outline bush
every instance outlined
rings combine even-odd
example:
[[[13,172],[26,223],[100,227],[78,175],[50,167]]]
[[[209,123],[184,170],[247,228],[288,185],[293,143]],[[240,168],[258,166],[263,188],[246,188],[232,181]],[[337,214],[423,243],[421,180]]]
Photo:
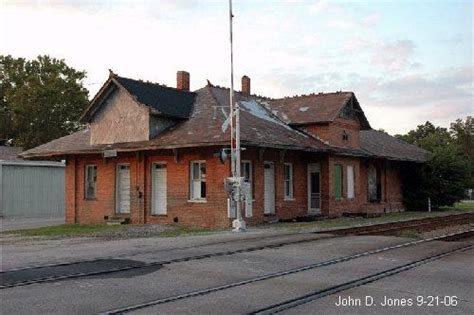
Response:
[[[443,206],[451,206],[456,202],[463,199],[465,194],[465,189],[469,184],[471,177],[470,163],[459,153],[456,146],[451,145],[434,148],[432,159],[423,166],[410,164],[404,165],[402,169],[402,191],[405,204],[408,210],[426,210],[428,206],[428,198],[431,198],[431,202],[432,208],[436,209]]]

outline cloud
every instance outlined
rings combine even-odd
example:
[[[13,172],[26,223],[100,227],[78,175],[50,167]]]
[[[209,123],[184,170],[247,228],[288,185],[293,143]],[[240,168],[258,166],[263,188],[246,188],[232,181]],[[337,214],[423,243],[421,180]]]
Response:
[[[383,16],[378,13],[363,14],[347,4],[329,1],[289,3],[243,2],[235,1],[234,65],[236,88],[240,89],[239,78],[245,74],[251,76],[253,92],[273,97],[342,90],[354,91],[373,125],[394,132],[404,132],[429,119],[442,123],[462,116],[472,111],[472,64],[457,69],[442,69],[425,64],[427,47],[410,34],[403,38],[386,36],[394,34],[381,32],[378,28]],[[3,0],[0,12],[0,52],[18,57],[34,58],[40,54],[49,54],[57,58],[65,58],[67,63],[79,70],[85,69],[88,74],[86,83],[92,97],[107,76],[109,67],[121,75],[174,85],[176,70],[188,70],[191,74],[191,89],[203,87],[207,79],[216,84],[229,86],[229,46],[227,2],[205,2],[181,0],[143,1],[60,1],[11,2]]]
[[[381,14],[379,13],[375,13],[365,17],[361,20],[360,25],[364,27],[371,28],[375,27],[379,22],[381,18]]]
[[[392,71],[397,71],[405,69],[410,65],[410,61],[413,54],[415,50],[415,44],[410,40],[397,40],[397,41],[377,43],[374,47],[374,52],[371,61],[376,64],[381,66],[387,70]]]
[[[349,85],[354,88],[357,96],[374,128],[383,128],[394,133],[402,133],[415,127],[417,122],[431,121],[436,124],[446,126],[456,119],[472,114],[474,101],[473,77],[474,69],[472,65],[467,65],[463,67],[452,69],[444,69],[436,78],[421,74],[404,76],[391,80],[387,80],[380,77],[353,75]]]
[[[366,32],[364,31],[368,30],[375,28],[381,19],[381,13],[374,13],[364,17],[360,19],[351,14],[345,10],[339,10],[334,12],[332,17],[329,22],[329,26],[344,30],[349,30],[355,33]]]
[[[313,4],[309,6],[309,10],[310,12],[315,14],[319,13],[325,9],[328,6],[329,2],[328,0],[321,0],[317,1]]]
[[[400,40],[386,41],[374,39],[358,35],[354,35],[342,44],[342,50],[350,54],[354,54],[354,58],[358,58],[367,64],[378,67],[382,70],[389,72],[393,75],[393,73],[411,69],[418,69],[422,67],[421,63],[412,60],[415,54],[416,46],[414,42],[406,39]]]
[[[459,101],[472,101],[473,96],[472,81],[472,72],[474,69],[472,66],[466,66],[461,68],[444,70],[442,74],[434,78],[430,78],[420,75],[410,75],[382,83],[378,87],[379,92],[383,94],[385,98],[386,106],[395,105],[405,107],[422,106],[431,105],[442,102],[455,104]]]

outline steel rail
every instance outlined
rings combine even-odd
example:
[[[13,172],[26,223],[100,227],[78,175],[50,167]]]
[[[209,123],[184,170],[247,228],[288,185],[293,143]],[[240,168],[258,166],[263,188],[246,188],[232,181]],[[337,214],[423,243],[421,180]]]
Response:
[[[334,286],[320,290],[315,291],[302,296],[272,305],[259,310],[254,311],[248,314],[255,315],[262,315],[275,314],[313,301],[337,293],[360,286],[377,281],[378,280],[389,277],[402,272],[407,271],[424,264],[440,259],[458,252],[461,252],[474,249],[474,245],[471,244],[458,248],[434,255],[386,270],[364,277],[353,280]]]
[[[212,242],[197,245],[185,246],[153,250],[139,251],[128,254],[109,256],[105,256],[97,258],[50,263],[0,270],[0,275],[8,272],[64,266],[83,263],[103,261],[109,259],[116,259],[120,257],[124,257],[131,258],[135,256],[153,253],[177,251],[192,248],[199,248],[208,246],[219,245],[256,240],[261,240],[278,237],[312,234],[347,234],[362,235],[375,234],[380,232],[406,229],[410,227],[416,227],[425,223],[422,222],[418,223],[421,220],[450,220],[449,222],[455,223],[454,221],[465,219],[466,214],[459,214],[411,220],[407,220],[388,222],[376,224],[363,225],[349,228],[338,228],[314,232],[300,233],[289,233],[274,235],[262,236],[258,236],[242,239]],[[390,226],[396,224],[401,224],[403,225],[391,228]],[[408,226],[404,224],[413,222],[413,225]],[[328,238],[319,238],[323,240]],[[474,216],[474,213],[469,215]],[[458,216],[464,216],[461,218]],[[377,228],[374,230],[370,229]]]
[[[336,264],[379,253],[387,251],[406,247],[428,242],[435,241],[457,236],[466,233],[466,231],[459,233],[452,233],[440,236],[409,242],[377,249],[360,253],[329,260],[287,270],[268,274],[248,279],[227,284],[208,288],[189,292],[178,295],[168,297],[137,304],[123,307],[100,313],[103,314],[121,314],[153,306],[177,301],[198,296],[206,295],[211,293],[245,285],[257,282],[280,277],[289,275],[317,268]],[[467,231],[472,233],[473,230]]]
[[[317,241],[319,240],[335,238],[340,236],[320,236],[301,240],[290,241],[271,244],[266,245],[262,245],[234,250],[216,252],[177,258],[146,263],[139,265],[122,266],[122,267],[104,269],[87,272],[82,272],[44,277],[14,282],[0,284],[0,290],[15,287],[30,285],[39,283],[52,282],[62,280],[87,277],[126,271],[156,266],[160,266],[175,263],[191,261],[205,259],[215,257],[228,256],[232,255],[282,247],[287,246]],[[81,263],[79,262],[74,262],[66,265],[71,265]],[[63,266],[65,265],[54,265],[49,267]],[[93,262],[96,260],[91,260],[83,262]],[[10,272],[16,272],[19,270],[14,270]],[[40,269],[48,266],[37,268]],[[6,274],[9,272],[5,272],[2,274]]]
[[[15,282],[9,282],[0,284],[0,290],[9,288],[56,281],[100,275],[156,266],[160,266],[169,264],[210,258],[214,257],[234,255],[237,254],[281,247],[291,245],[306,243],[326,239],[340,237],[343,235],[337,235],[337,230],[330,230],[323,232],[326,234],[335,233],[336,235],[323,237],[318,237],[301,240],[281,242],[267,245],[262,245],[234,250],[211,253],[178,258],[147,263],[140,265],[133,265],[114,268],[103,269],[86,272],[80,272],[42,277]],[[36,269],[51,268],[91,262],[99,262],[116,257],[94,259],[59,263],[13,269],[0,272],[0,276],[13,272]],[[356,235],[374,234],[374,231],[368,232],[357,232],[361,229],[367,228],[369,230],[377,226],[381,231],[384,227],[395,222],[356,227],[343,230],[349,230],[354,229]],[[226,241],[200,245],[203,246],[209,246],[228,243],[234,241]],[[392,229],[402,230],[413,226],[403,225]],[[444,221],[448,217],[451,219],[456,218],[452,216],[443,216]],[[408,220],[394,223],[407,223],[414,220]],[[302,234],[300,232],[295,234],[286,234],[285,236]],[[323,234],[320,232],[307,233],[310,234]],[[276,237],[272,235],[264,238]],[[171,251],[176,249],[163,250],[166,251]],[[146,253],[155,252],[153,251],[147,251]],[[134,257],[129,255],[126,257]],[[199,245],[194,247],[201,247]]]
[[[445,224],[442,225],[449,225],[460,221],[474,219],[474,213],[465,213],[461,214],[451,215],[437,217],[425,218],[410,220],[390,222],[379,224],[352,227],[348,228],[343,228],[330,230],[330,232],[337,234],[355,234],[360,235],[383,232],[387,231],[387,232],[410,228],[411,227],[415,228],[425,226],[435,225],[441,222]],[[327,232],[325,231],[319,231],[319,234]]]
[[[105,260],[110,259],[116,259],[120,257],[124,257],[131,258],[135,256],[148,254],[155,253],[168,252],[205,247],[207,246],[222,245],[233,243],[249,241],[269,239],[270,238],[290,236],[310,234],[316,234],[314,233],[284,233],[276,235],[260,236],[251,237],[242,239],[238,239],[223,241],[209,242],[204,244],[194,245],[190,245],[178,247],[159,249],[152,249],[141,251],[136,251],[129,254],[125,254],[109,256],[104,256],[99,258],[95,258],[79,260],[75,260],[52,263],[41,264],[3,270],[0,270],[0,274],[16,271],[21,271],[25,270],[46,268],[64,266],[77,264],[87,262],[96,262]]]

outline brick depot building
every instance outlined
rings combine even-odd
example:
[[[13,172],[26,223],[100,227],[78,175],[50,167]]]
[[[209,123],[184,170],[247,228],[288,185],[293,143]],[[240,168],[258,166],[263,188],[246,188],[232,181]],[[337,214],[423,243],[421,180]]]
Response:
[[[197,91],[189,92],[189,73],[180,70],[177,75],[177,88],[125,78],[112,73],[89,105],[82,119],[89,127],[70,135],[60,138],[22,153],[25,159],[66,159],[66,222],[71,223],[100,223],[115,218],[129,219],[133,223],[169,223],[173,222],[210,227],[224,227],[230,225],[233,214],[228,208],[228,197],[224,189],[224,179],[231,174],[230,161],[221,162],[216,153],[229,146],[230,132],[227,119],[229,114],[229,89],[209,84]],[[278,219],[288,219],[312,215],[337,216],[343,213],[369,213],[399,211],[403,210],[400,170],[403,163],[422,163],[429,157],[428,152],[378,131],[372,130],[353,92],[323,93],[273,99],[250,94],[250,79],[244,75],[242,79],[242,91],[235,94],[241,108],[242,171],[246,181],[250,182],[252,198],[245,202],[245,216],[248,223],[258,223]]]

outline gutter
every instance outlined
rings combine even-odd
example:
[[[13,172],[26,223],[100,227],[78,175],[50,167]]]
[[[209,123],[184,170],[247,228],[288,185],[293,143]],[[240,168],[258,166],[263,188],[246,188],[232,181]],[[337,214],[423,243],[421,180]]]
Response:
[[[64,168],[65,164],[61,162],[55,162],[35,161],[31,161],[5,160],[0,160],[0,165],[17,166],[30,166],[51,167],[60,167]]]

